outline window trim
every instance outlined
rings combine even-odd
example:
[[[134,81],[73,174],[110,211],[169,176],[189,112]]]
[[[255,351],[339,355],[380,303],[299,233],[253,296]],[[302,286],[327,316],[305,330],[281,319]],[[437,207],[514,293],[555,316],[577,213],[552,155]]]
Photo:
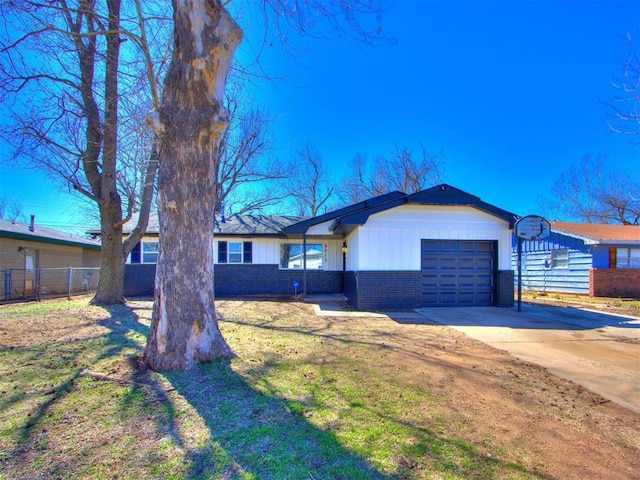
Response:
[[[157,240],[140,240],[133,248],[129,254],[127,258],[127,264],[138,265],[144,264],[148,265],[152,265],[157,264],[159,253],[159,239]],[[145,262],[144,259],[145,252],[144,250],[144,244],[148,243],[154,243],[158,245],[158,252],[146,252],[148,254],[155,254],[155,261],[151,262]],[[134,261],[134,256],[135,258],[138,261]]]
[[[217,240],[217,249],[216,264],[229,264],[233,265],[244,264],[253,264],[253,241],[222,240]],[[240,244],[240,252],[236,251],[232,252],[230,248],[230,244]],[[240,254],[240,261],[231,261],[231,255],[237,255]]]
[[[298,246],[302,253],[305,245],[304,243],[288,242],[281,242],[279,245],[279,259],[278,266],[279,270],[292,271],[304,271],[304,260],[301,255],[301,262],[300,267],[293,267],[283,266],[282,249],[284,245]],[[319,262],[320,262],[318,267],[309,267],[309,259],[307,258],[306,270],[317,271],[324,270],[327,262],[326,255],[326,245],[322,243],[306,243],[307,253],[311,247],[320,246]]]
[[[551,249],[551,269],[569,269],[569,249],[563,248],[556,249]],[[565,254],[558,258],[561,252]],[[560,259],[562,261],[560,265],[558,265]]]
[[[636,266],[633,264],[632,260],[635,257],[631,254],[634,252],[640,253],[640,249],[631,247],[617,247],[615,257],[616,261],[615,268],[618,269],[640,269],[640,264]],[[625,255],[621,257],[620,253],[624,251]],[[621,264],[620,260],[621,258],[625,260]]]

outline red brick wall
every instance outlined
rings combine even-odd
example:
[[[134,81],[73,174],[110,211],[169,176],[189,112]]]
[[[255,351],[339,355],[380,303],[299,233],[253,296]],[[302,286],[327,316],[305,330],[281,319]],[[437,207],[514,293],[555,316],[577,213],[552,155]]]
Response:
[[[633,297],[640,298],[640,269],[590,269],[590,296],[615,297]]]

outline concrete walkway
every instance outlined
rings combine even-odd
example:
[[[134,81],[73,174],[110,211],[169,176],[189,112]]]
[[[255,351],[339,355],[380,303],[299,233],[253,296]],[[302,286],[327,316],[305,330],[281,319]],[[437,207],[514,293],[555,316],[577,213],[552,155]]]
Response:
[[[313,307],[317,316],[331,316],[388,317],[401,323],[437,323],[454,328],[477,340],[508,352],[518,358],[543,366],[553,373],[583,386],[602,396],[640,414],[640,319],[603,313],[575,307],[558,307],[523,304],[521,313],[514,308],[480,307],[466,307],[426,308],[408,312],[378,313],[346,311],[340,303],[320,302]]]

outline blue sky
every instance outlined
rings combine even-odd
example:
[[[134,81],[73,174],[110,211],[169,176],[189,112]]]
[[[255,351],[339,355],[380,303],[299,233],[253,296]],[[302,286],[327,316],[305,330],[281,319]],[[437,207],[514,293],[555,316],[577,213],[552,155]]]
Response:
[[[386,34],[397,41],[370,48],[347,40],[296,40],[296,47],[306,53],[296,60],[285,54],[277,43],[268,48],[261,62],[274,77],[287,72],[286,80],[258,81],[254,93],[257,103],[267,109],[275,119],[272,136],[284,157],[307,141],[315,145],[339,180],[357,152],[373,157],[392,151],[394,145],[416,147],[422,143],[430,152],[443,154],[445,181],[504,209],[523,215],[537,212],[536,197],[547,194],[557,177],[586,154],[608,154],[611,165],[635,177],[640,176],[640,149],[629,143],[628,138],[609,132],[606,111],[601,102],[609,100],[616,94],[610,83],[629,52],[627,33],[640,45],[640,1],[408,1],[398,0],[393,8],[384,14],[382,24]],[[18,196],[23,201],[26,214],[35,213],[40,222],[61,225],[71,224],[77,215],[73,198],[31,172],[10,171],[2,165],[0,193]],[[247,31],[248,43],[239,52],[242,58],[250,54],[252,31]]]

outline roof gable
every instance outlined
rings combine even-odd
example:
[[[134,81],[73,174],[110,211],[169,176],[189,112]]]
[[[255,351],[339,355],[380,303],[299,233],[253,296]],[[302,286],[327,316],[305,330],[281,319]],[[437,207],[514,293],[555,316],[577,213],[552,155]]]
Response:
[[[446,184],[441,184],[436,186],[410,195],[404,194],[387,202],[361,209],[355,212],[339,216],[335,219],[330,229],[337,232],[347,232],[359,225],[364,225],[371,215],[404,204],[410,204],[444,206],[470,206],[508,222],[510,229],[514,226],[517,216],[512,213],[482,201],[479,197],[470,194]]]
[[[406,196],[403,192],[397,191],[368,199],[364,201],[330,212],[298,222],[284,229],[285,234],[303,234],[311,227],[315,225],[342,217],[351,214],[372,209],[381,209],[391,208],[391,206],[395,206],[395,202],[403,203]]]
[[[426,205],[459,206],[468,206],[476,208],[508,222],[510,227],[513,227],[518,216],[511,212],[505,210],[483,201],[478,197],[446,184],[443,184],[409,195],[407,203]]]

